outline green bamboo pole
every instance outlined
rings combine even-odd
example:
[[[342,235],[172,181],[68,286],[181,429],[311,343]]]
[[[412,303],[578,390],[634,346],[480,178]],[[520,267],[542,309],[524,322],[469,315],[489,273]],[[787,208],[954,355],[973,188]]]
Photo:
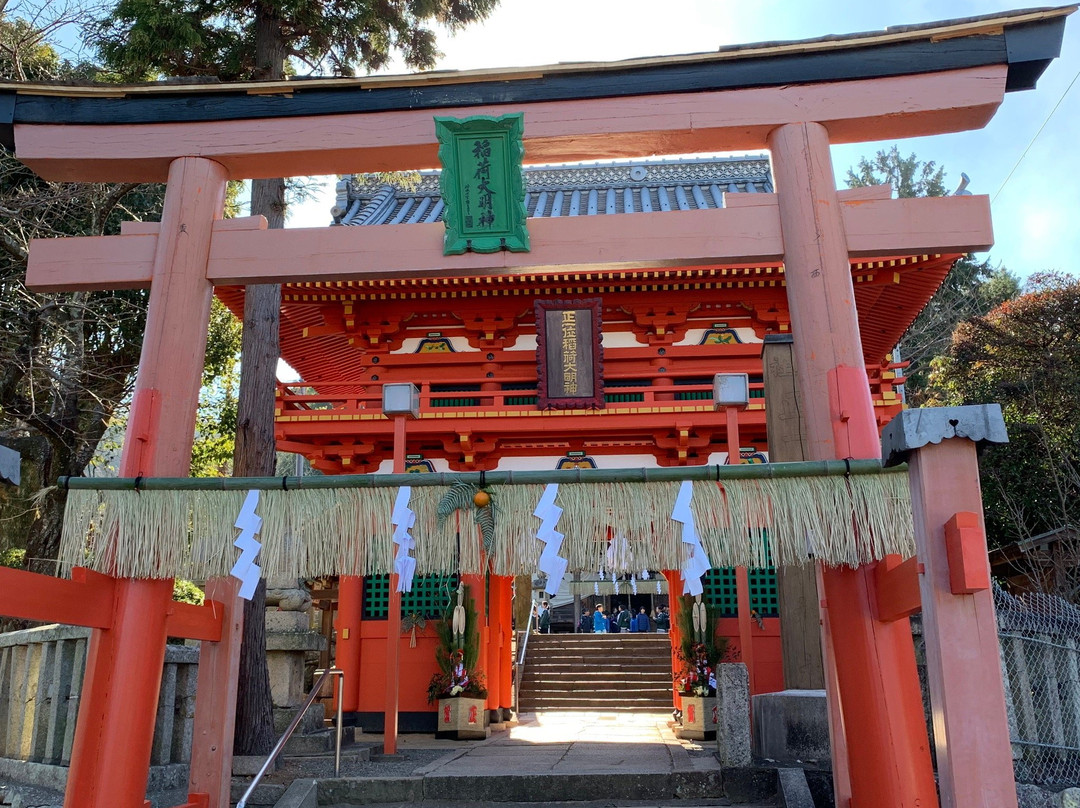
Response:
[[[469,472],[384,474],[314,476],[198,478],[108,478],[60,477],[57,485],[73,490],[242,490],[367,488],[409,486],[449,486],[461,482],[489,486],[501,485],[654,482],[694,480],[728,480],[777,479],[799,477],[887,474],[907,471],[906,464],[886,468],[877,460],[830,460],[778,463],[623,469],[581,469]]]

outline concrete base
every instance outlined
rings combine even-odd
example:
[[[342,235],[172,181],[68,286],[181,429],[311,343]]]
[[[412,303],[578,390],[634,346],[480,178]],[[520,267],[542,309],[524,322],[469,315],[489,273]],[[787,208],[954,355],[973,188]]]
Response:
[[[757,695],[752,698],[753,736],[753,753],[755,757],[784,764],[812,764],[827,766],[830,761],[828,714],[824,690],[788,690],[775,693]]]

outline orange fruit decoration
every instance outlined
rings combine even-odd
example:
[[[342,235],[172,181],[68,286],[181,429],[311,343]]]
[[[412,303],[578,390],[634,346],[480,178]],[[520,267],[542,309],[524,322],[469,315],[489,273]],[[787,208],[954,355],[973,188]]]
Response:
[[[480,490],[474,495],[473,500],[476,507],[485,507],[489,505],[491,501],[491,497],[486,491]]]

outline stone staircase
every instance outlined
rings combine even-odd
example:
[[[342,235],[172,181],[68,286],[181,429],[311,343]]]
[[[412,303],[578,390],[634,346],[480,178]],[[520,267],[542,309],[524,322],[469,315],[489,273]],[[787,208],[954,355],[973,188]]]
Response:
[[[581,710],[639,712],[665,712],[672,709],[672,681],[669,634],[555,634],[530,636],[519,698],[519,712],[534,712],[548,710]]]

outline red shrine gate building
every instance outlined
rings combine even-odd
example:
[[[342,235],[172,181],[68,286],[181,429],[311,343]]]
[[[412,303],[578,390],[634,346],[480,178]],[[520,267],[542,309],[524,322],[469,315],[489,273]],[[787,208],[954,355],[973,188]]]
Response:
[[[391,472],[394,426],[381,412],[383,383],[412,382],[420,388],[421,414],[408,428],[406,469],[412,472],[670,466],[729,462],[732,445],[738,447],[741,462],[766,462],[769,458],[763,352],[766,343],[790,341],[790,320],[782,261],[672,268],[660,266],[630,270],[285,284],[283,291],[280,352],[302,380],[279,384],[276,431],[279,450],[300,453],[322,474]],[[525,167],[526,207],[530,218],[613,216],[679,210],[708,210],[745,204],[774,191],[767,155],[646,160],[593,164]],[[891,361],[891,349],[959,257],[958,253],[898,254],[850,262],[877,425],[883,426],[900,411],[901,367]],[[535,302],[596,300],[602,324],[603,402],[590,409],[545,409],[538,404],[537,322]],[[706,580],[705,600],[723,610],[722,628],[734,656],[751,664],[753,693],[784,689],[776,571],[752,569],[741,585],[733,568],[712,570]],[[349,674],[348,647],[360,636],[360,676],[347,675],[345,706],[368,729],[382,729],[384,694],[375,684],[383,672],[387,589],[384,577],[364,581],[360,603],[347,597],[335,616],[337,642],[347,655],[339,661]],[[414,186],[408,177],[401,187],[354,175],[339,182],[333,225],[346,227],[439,222],[443,211],[438,172],[422,172]],[[436,714],[423,698],[423,683],[435,670],[429,635],[414,648],[402,647],[401,729],[432,730]],[[751,400],[733,430],[727,413],[712,404],[715,373],[747,373]],[[448,587],[441,577],[418,580],[414,595],[403,595],[403,614],[418,610],[439,617]],[[218,296],[242,316],[242,289],[218,289]],[[488,708],[509,708],[511,694],[493,684]],[[509,643],[503,644],[493,667],[510,674]],[[777,392],[778,417],[791,416],[791,399]],[[739,585],[755,620],[739,620]],[[852,204],[883,189],[841,192]],[[752,655],[741,652],[747,641],[754,644]]]
[[[993,243],[987,197],[894,200],[888,187],[837,191],[829,145],[979,129],[1011,92],[1031,88],[1058,52],[1069,7],[1024,11],[805,42],[742,46],[705,54],[505,71],[238,85],[81,88],[23,85],[0,86],[0,139],[46,180],[168,182],[161,223],[129,223],[117,236],[33,241],[26,283],[39,292],[149,287],[146,331],[120,471],[128,480],[187,476],[211,299],[215,291],[236,307],[245,284],[285,283],[282,353],[305,380],[279,392],[279,443],[333,474],[404,466],[403,442],[416,463],[485,471],[525,464],[701,465],[750,447],[776,460],[881,462],[880,426],[899,409],[888,353],[959,255]],[[837,805],[938,805],[1016,805],[978,485],[975,443],[1004,440],[1000,412],[900,412],[886,428],[887,460],[907,459],[916,553],[905,560],[881,554],[814,564],[820,591],[803,611],[822,627]],[[236,580],[208,570],[207,607],[174,604],[163,529],[150,530],[148,575],[123,575],[115,554],[102,551],[68,581],[0,568],[0,614],[92,627],[65,805],[69,808],[136,808],[143,804],[166,638],[202,640],[188,806],[227,805],[242,605]],[[439,162],[436,117],[511,116],[524,122],[532,251],[446,253],[430,185],[403,202],[391,190],[342,201],[338,228],[267,231],[261,217],[221,221],[229,179],[431,169]],[[363,620],[363,579],[340,579],[338,660],[355,681],[384,682],[388,752],[396,747],[396,717],[427,679],[399,650],[394,571],[386,621]],[[537,388],[536,315],[564,300],[594,313],[598,389],[590,407],[548,411]],[[493,708],[507,704],[510,577],[492,577],[483,640]],[[707,385],[714,373],[747,372],[756,390],[787,384],[770,407],[715,413]],[[939,787],[935,781],[907,616],[922,609]],[[372,411],[381,386],[398,381],[422,385],[421,417],[409,424]],[[682,161],[642,160],[642,156],[761,150],[770,152],[771,177],[761,161]],[[748,597],[740,604],[738,633],[744,660],[755,652]],[[777,686],[776,663],[764,654],[756,690]],[[543,165],[623,157],[635,162],[556,169]],[[345,694],[354,713],[375,712],[355,688]],[[851,529],[845,549],[865,538]]]

